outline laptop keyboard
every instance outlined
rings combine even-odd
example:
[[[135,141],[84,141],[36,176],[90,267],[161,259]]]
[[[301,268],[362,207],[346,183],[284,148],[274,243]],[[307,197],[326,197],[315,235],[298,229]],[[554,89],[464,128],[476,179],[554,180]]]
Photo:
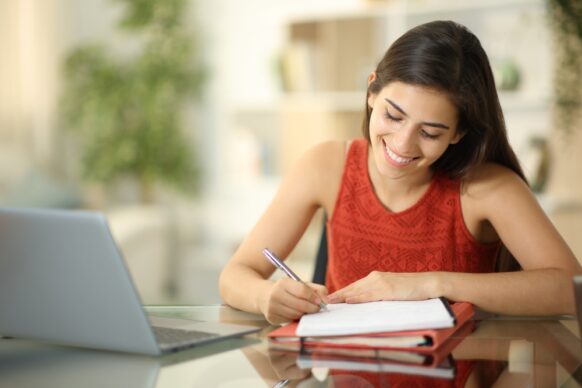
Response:
[[[217,334],[213,333],[177,329],[155,326],[153,326],[153,331],[160,345],[164,347],[180,347],[190,345],[211,338],[217,337]]]

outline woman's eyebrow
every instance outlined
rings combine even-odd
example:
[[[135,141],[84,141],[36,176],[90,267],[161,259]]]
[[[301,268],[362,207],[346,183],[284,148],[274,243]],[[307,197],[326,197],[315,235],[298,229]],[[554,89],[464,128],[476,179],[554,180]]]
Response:
[[[429,122],[422,122],[423,125],[439,128],[446,129],[450,129],[450,127],[446,125],[441,123]],[[395,109],[405,116],[408,116],[406,112],[399,106],[394,102],[387,98],[383,99],[387,102]]]

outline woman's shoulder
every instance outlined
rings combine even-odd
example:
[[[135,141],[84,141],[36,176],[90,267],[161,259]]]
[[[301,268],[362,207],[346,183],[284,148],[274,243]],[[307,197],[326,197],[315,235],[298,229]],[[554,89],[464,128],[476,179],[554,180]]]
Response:
[[[318,198],[319,203],[323,205],[328,215],[332,212],[342,178],[347,151],[349,146],[349,142],[337,140],[322,142],[311,147],[306,151],[297,167],[301,174],[304,182],[312,187]]]
[[[494,219],[498,220],[512,214],[511,218],[520,216],[514,210],[519,208],[523,209],[525,204],[529,204],[525,208],[531,210],[535,204],[535,200],[531,191],[524,180],[515,172],[509,168],[496,163],[486,163],[473,168],[467,176],[461,179],[461,202],[464,221],[471,233],[483,242],[494,241],[498,238],[498,234],[491,225]]]
[[[504,195],[509,192],[520,191],[524,190],[529,191],[527,184],[517,173],[509,168],[497,163],[487,162],[474,167],[461,181],[462,189],[462,195],[476,199],[498,198],[500,195]]]
[[[349,140],[348,142],[340,140],[332,140],[319,143],[310,147],[303,156],[304,162],[314,168],[333,169],[327,171],[334,171],[343,168],[346,152],[349,145]]]
[[[345,152],[348,141],[342,140],[327,140],[329,141],[324,141],[316,144],[311,147],[307,152],[322,152],[328,154],[328,156],[332,156],[337,153],[341,154]]]

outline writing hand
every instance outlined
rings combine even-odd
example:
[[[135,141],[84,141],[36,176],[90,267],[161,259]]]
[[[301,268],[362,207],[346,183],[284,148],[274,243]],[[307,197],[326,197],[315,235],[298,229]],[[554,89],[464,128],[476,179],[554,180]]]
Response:
[[[293,280],[289,278],[282,278],[273,283],[269,291],[260,302],[260,306],[261,310],[268,321],[273,324],[279,324],[299,319],[303,315],[307,313],[313,313],[320,310],[319,302],[327,300],[327,289],[323,286],[311,283],[306,283]]]

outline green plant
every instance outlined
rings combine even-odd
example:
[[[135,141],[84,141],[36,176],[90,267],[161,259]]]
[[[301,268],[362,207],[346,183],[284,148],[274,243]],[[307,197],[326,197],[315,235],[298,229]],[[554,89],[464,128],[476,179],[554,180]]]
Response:
[[[556,57],[554,76],[555,112],[557,125],[568,134],[572,132],[582,116],[582,0],[547,0],[551,26],[554,34],[554,42]]]
[[[66,58],[62,110],[66,126],[80,134],[82,149],[82,169],[84,178],[90,181],[109,183],[122,176],[134,176],[140,183],[142,200],[150,200],[152,185],[158,181],[170,183],[179,188],[189,190],[193,189],[197,181],[197,169],[192,149],[181,127],[182,113],[187,103],[200,92],[204,77],[204,72],[199,63],[195,62],[196,47],[182,20],[187,4],[186,0],[115,0],[123,4],[124,12],[118,27],[139,39],[140,52],[131,58],[115,59],[103,45],[89,45],[77,48]]]

